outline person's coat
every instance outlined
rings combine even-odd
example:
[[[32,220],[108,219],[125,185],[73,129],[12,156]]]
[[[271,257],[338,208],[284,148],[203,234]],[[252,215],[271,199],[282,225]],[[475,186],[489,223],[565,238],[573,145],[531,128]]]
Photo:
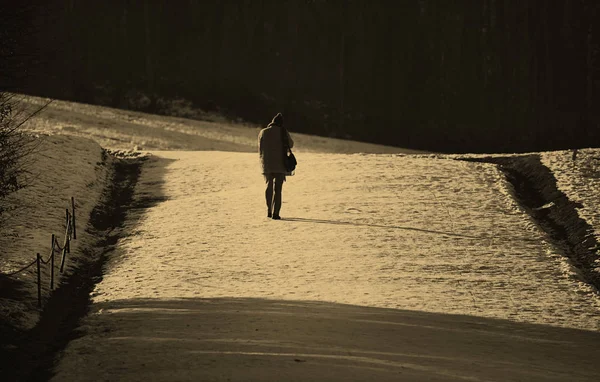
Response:
[[[284,150],[282,136],[284,130],[289,143],[289,147],[292,148],[294,143],[289,133],[280,126],[273,123],[270,123],[267,127],[261,130],[258,137],[258,142],[261,166],[263,174],[272,173],[287,173],[284,164]]]

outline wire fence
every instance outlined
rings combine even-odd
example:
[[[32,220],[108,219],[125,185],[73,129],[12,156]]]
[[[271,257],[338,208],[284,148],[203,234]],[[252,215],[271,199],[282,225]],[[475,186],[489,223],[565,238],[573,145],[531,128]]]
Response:
[[[55,271],[57,267],[60,273],[63,273],[67,255],[70,254],[71,245],[71,241],[76,239],[75,199],[71,196],[71,210],[65,208],[65,232],[63,244],[61,246],[55,234],[51,234],[51,245],[50,253],[46,261],[41,254],[37,252],[35,260],[18,270],[8,273],[2,273],[1,276],[14,276],[27,270],[35,265],[37,273],[37,287],[38,307],[42,308],[42,265],[50,265],[50,289],[53,290],[55,285]],[[57,265],[56,258],[57,253],[60,255],[60,261]]]

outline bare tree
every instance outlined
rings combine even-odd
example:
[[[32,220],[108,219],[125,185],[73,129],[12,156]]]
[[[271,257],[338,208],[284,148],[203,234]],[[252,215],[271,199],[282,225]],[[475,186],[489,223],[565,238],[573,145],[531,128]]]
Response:
[[[7,207],[5,200],[8,195],[28,185],[24,177],[27,172],[27,160],[38,146],[32,136],[24,132],[22,128],[23,124],[40,112],[51,103],[50,101],[32,112],[20,106],[20,96],[6,92],[0,92],[0,215]]]

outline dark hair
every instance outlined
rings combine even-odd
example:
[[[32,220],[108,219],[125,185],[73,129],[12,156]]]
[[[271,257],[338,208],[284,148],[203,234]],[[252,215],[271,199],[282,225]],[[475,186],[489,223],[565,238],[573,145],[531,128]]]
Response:
[[[272,120],[272,124],[283,127],[283,117],[281,113],[276,113],[278,114],[274,116]]]

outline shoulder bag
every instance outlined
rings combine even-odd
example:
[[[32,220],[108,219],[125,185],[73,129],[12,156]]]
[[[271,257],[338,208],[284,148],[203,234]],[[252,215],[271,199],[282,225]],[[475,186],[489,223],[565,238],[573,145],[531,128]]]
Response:
[[[282,126],[282,141],[284,150],[283,155],[284,153],[284,166],[288,174],[289,175],[293,175],[297,164],[297,161],[290,147],[289,148],[288,134],[287,130]]]

